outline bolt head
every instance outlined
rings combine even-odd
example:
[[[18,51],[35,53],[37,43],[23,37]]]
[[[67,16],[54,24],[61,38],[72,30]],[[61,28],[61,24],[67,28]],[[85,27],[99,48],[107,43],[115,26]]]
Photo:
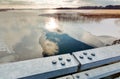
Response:
[[[93,56],[95,56],[95,54],[93,53],[90,54]]]
[[[79,56],[80,60],[81,59],[85,58],[83,56]]]
[[[63,58],[61,57],[58,58],[59,60],[63,60]]]
[[[92,58],[90,57],[87,58],[90,60],[92,60]]]
[[[72,60],[69,58],[65,59],[69,62]]]
[[[58,61],[54,60],[53,59],[52,64],[57,64],[57,62]]]
[[[87,53],[85,52],[83,52],[83,55],[87,55]]]
[[[80,76],[78,75],[76,75],[76,78],[80,78]]]
[[[89,76],[89,74],[87,73],[84,74],[87,76]]]
[[[64,66],[65,64],[64,60],[62,63],[61,61],[61,65]]]

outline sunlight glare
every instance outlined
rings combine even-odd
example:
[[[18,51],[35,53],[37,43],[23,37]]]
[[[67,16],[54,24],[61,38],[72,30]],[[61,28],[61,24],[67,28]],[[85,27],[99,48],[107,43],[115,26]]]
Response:
[[[45,28],[49,31],[55,31],[58,27],[58,25],[55,19],[56,18],[50,18],[46,24]]]

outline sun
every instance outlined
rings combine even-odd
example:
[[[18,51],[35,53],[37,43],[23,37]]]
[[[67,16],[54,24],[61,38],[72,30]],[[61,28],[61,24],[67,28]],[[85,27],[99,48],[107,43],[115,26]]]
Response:
[[[55,31],[58,27],[58,25],[55,18],[49,18],[48,22],[46,23],[45,28],[50,31]]]

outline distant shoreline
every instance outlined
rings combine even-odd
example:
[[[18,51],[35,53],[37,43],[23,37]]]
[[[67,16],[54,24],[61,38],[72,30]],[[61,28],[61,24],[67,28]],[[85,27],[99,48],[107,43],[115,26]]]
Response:
[[[69,7],[65,7],[55,8],[58,9],[88,9],[86,10],[91,9],[118,9],[116,10],[120,9],[120,5],[109,5],[105,6],[83,6],[75,8]]]
[[[82,10],[88,10],[89,12],[86,13],[82,12],[84,13],[80,12],[80,14],[83,16],[93,16],[91,17],[100,16],[110,16],[108,15],[116,17],[120,17],[120,10],[116,9],[76,9],[78,8],[74,9],[64,9],[66,8],[62,9],[58,9],[54,8],[48,9],[49,8],[39,9],[34,9],[30,8],[26,9],[28,8],[22,9],[24,8],[19,9],[11,8],[7,8],[3,9],[0,9],[0,12],[3,12],[17,10],[79,10],[77,11]],[[89,10],[90,10],[91,11],[89,11]],[[104,11],[103,12],[103,10],[104,10]]]
[[[100,10],[98,9],[102,10],[100,9],[104,10],[108,10],[106,9],[112,10],[112,9],[116,10],[120,10],[120,5],[113,5],[99,6],[82,6],[78,7],[80,6],[76,7],[53,7],[49,8],[51,7],[48,8],[42,7],[43,8],[39,7],[35,7],[36,5],[32,6],[34,5],[29,6],[23,5],[18,5],[20,6],[16,5],[3,5],[0,7],[0,11],[13,10]],[[39,5],[37,5],[37,6],[38,6]]]
[[[89,9],[85,9],[73,8],[35,8],[37,9],[33,8],[0,8],[0,11],[4,11],[13,10],[120,10],[120,9],[91,9],[93,8]]]

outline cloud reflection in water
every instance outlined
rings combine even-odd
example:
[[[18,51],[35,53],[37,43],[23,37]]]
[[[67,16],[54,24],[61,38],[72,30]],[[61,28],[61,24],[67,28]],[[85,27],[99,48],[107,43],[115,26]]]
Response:
[[[47,33],[44,33],[40,36],[39,41],[39,42],[42,47],[43,51],[43,55],[53,55],[57,53],[59,49],[58,45],[56,45],[58,44],[54,42],[47,39],[46,34]]]
[[[102,42],[95,36],[81,28],[80,26],[86,24],[87,27],[89,25],[89,21],[88,20],[92,20],[87,18],[87,21],[86,20],[83,16],[83,22],[80,18],[80,20],[81,22],[79,22],[74,19],[73,20],[75,21],[70,21],[61,17],[61,19],[58,15],[59,18],[58,19],[55,17],[42,17],[37,15],[41,12],[39,10],[38,13],[33,11],[27,12],[27,11],[25,12],[21,10],[21,12],[17,11],[13,12],[6,12],[0,13],[0,33],[3,38],[9,46],[9,48],[15,51],[15,54],[13,54],[5,56],[0,58],[0,64],[2,61],[7,62],[18,61],[35,58],[43,57],[44,54],[51,55],[58,54],[58,53],[62,47],[65,49],[67,48],[65,47],[72,48],[72,45],[73,41],[75,42],[74,47],[80,47],[80,45],[76,45],[82,43],[83,46],[83,43],[91,46],[96,47],[104,46],[105,44]],[[66,52],[62,51],[62,53],[68,53],[67,51],[67,49]],[[68,19],[72,20],[72,16],[71,19],[69,17]],[[67,43],[64,43],[64,39],[65,41]],[[96,25],[98,24],[95,21]],[[73,51],[77,50],[75,49],[76,50],[71,50]],[[84,20],[85,22],[83,23]],[[68,45],[71,44],[70,46]],[[87,22],[87,24],[85,23]],[[50,37],[49,35],[50,33]],[[52,36],[52,40],[51,38]],[[61,44],[61,48],[60,47]],[[64,46],[62,46],[63,44]],[[66,16],[67,18],[67,15]]]

